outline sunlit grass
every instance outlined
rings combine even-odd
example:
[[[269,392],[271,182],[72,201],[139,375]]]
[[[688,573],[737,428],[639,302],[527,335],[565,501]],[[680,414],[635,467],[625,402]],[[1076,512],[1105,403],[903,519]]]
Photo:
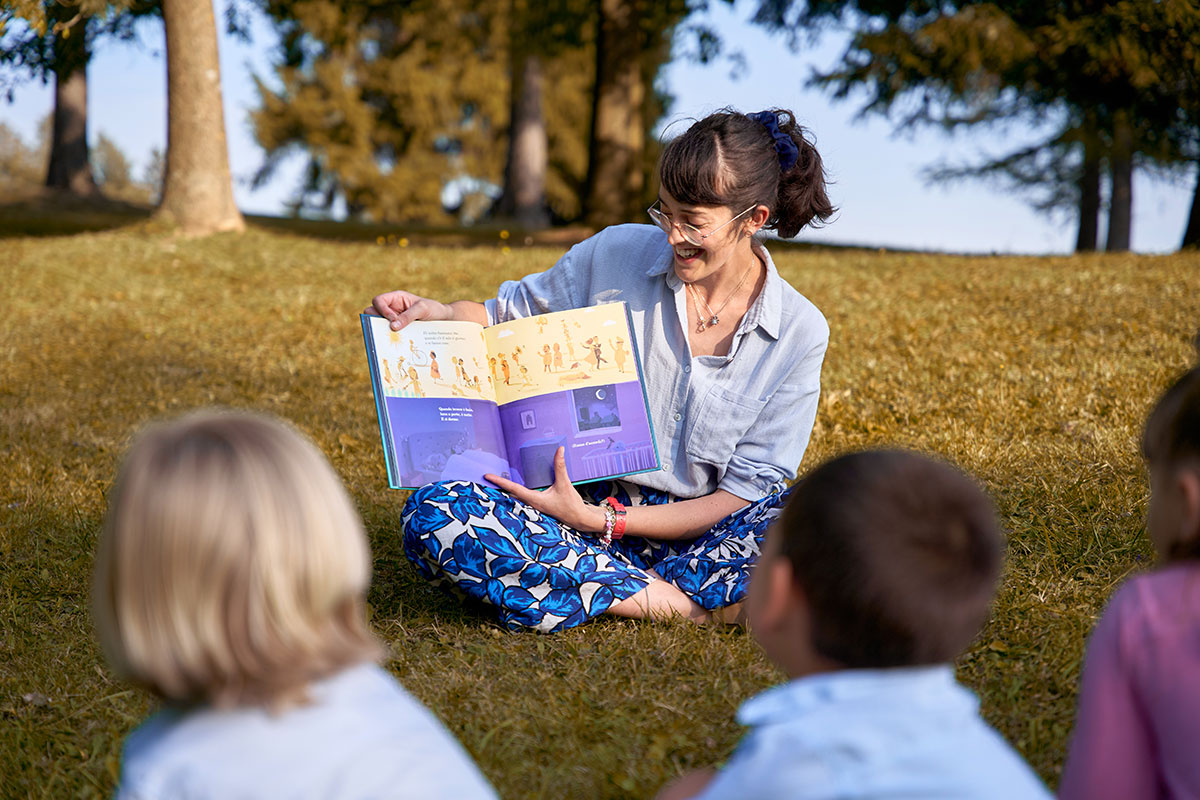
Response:
[[[151,707],[147,697],[109,679],[91,632],[87,601],[92,554],[114,468],[129,436],[149,419],[213,403],[271,411],[293,421],[317,441],[349,486],[366,521],[374,550],[373,624],[395,653],[390,668],[455,731],[505,797],[644,797],[686,767],[721,761],[741,735],[732,715],[741,700],[781,678],[744,632],[605,620],[554,637],[503,634],[486,616],[425,586],[404,559],[395,529],[403,494],[388,490],[356,314],[378,290],[401,287],[445,299],[488,296],[498,282],[550,265],[563,249],[503,240],[475,248],[432,247],[392,240],[339,243],[263,230],[196,241],[177,240],[145,228],[65,237],[0,239],[0,617],[0,797],[107,796],[114,783],[121,740]],[[1142,528],[1147,489],[1136,441],[1148,405],[1169,378],[1190,363],[1200,312],[1200,255],[1036,258],[947,256],[776,248],[782,273],[826,313],[833,331],[818,422],[804,467],[844,450],[891,443],[942,454],[978,475],[996,498],[1011,532],[1009,565],[991,623],[958,667],[961,679],[981,693],[984,712],[1053,786],[1064,752],[1084,638],[1116,583],[1150,559]]]

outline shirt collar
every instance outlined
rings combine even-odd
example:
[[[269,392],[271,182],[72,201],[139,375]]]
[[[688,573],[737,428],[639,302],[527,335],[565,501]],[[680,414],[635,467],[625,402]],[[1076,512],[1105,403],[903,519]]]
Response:
[[[791,721],[823,706],[839,702],[871,702],[881,707],[894,704],[898,700],[918,706],[927,702],[943,703],[957,695],[965,702],[977,706],[978,701],[955,681],[953,668],[949,663],[930,666],[869,670],[842,670],[803,677],[768,689],[744,702],[736,713],[739,724],[750,727],[777,722]]]
[[[740,327],[747,330],[756,326],[760,328],[774,340],[779,338],[782,321],[782,303],[783,281],[778,272],[769,253],[759,239],[753,239],[752,244],[753,251],[761,257],[766,266],[767,273],[761,293],[748,312]],[[663,241],[663,249],[647,270],[646,275],[652,277],[665,275],[666,285],[674,292],[680,291],[683,284],[671,267],[673,252],[664,235]]]

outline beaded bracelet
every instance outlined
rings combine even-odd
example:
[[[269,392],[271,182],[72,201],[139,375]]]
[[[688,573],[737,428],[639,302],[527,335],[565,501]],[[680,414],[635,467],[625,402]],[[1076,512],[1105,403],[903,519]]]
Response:
[[[611,534],[613,539],[619,539],[623,537],[626,525],[626,507],[618,500],[614,497],[610,496],[602,502],[612,509],[615,518]]]
[[[612,543],[614,529],[616,521],[616,513],[614,508],[606,501],[601,501],[600,505],[605,515],[605,527],[603,532],[600,537],[600,541],[605,547]]]

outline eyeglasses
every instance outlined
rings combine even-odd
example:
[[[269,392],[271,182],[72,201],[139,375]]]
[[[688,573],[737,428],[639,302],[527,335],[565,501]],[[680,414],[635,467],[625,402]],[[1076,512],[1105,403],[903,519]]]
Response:
[[[676,223],[670,217],[654,206],[647,209],[647,213],[657,226],[670,235],[673,227],[677,227],[685,240],[690,244],[697,247],[701,246],[704,240],[739,218],[756,208],[756,203],[730,219],[707,233],[703,233],[700,229],[693,225],[685,223]]]

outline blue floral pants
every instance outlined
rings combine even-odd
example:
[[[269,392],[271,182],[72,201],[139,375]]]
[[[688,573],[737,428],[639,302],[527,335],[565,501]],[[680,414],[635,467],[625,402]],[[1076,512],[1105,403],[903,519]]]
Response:
[[[595,534],[578,532],[494,487],[463,481],[449,481],[426,485],[413,493],[402,511],[403,543],[407,557],[428,581],[497,607],[502,622],[511,630],[532,629],[549,633],[577,626],[642,590],[653,580],[650,569],[706,609],[721,608],[744,599],[750,570],[759,553],[768,526],[779,514],[790,490],[774,493],[728,516],[696,539],[663,541],[628,535],[604,547]],[[676,499],[671,494],[621,481],[602,481],[577,487],[586,502],[596,504],[611,495],[627,506],[666,504]]]

